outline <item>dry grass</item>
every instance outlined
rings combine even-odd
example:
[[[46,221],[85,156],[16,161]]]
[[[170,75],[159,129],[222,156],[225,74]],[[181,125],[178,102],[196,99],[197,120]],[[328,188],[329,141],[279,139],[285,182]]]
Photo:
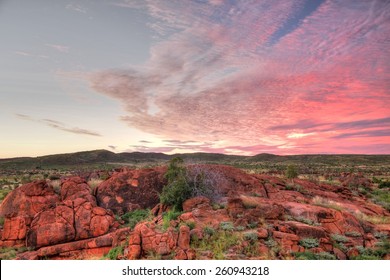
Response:
[[[329,208],[331,208],[337,210],[343,210],[343,208],[340,203],[334,201],[329,199],[317,196],[316,196],[312,199],[312,203],[315,205],[324,207]]]
[[[254,196],[249,196],[241,195],[240,197],[242,201],[245,208],[255,208],[260,205],[261,205],[262,199],[262,198]]]
[[[91,189],[94,190],[99,184],[103,182],[103,180],[101,179],[92,179],[87,182]]]
[[[354,213],[355,217],[360,220],[369,222],[375,224],[390,224],[390,217],[388,216],[370,216],[365,214],[361,212],[358,212]]]

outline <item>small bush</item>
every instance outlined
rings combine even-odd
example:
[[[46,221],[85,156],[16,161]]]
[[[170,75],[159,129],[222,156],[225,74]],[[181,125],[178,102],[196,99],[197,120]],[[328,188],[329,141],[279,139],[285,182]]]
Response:
[[[233,231],[234,229],[233,223],[231,222],[221,222],[219,226],[222,230],[227,231]]]
[[[349,232],[345,232],[345,235],[351,237],[361,237],[362,235],[362,234],[356,231],[353,231]]]
[[[349,238],[343,235],[337,234],[331,234],[332,241],[333,239],[334,241],[344,243],[349,241]]]
[[[107,253],[109,254],[105,255],[105,258],[111,260],[117,260],[120,255],[123,255],[124,249],[122,246],[118,246],[113,248]]]
[[[256,241],[258,240],[258,236],[257,232],[253,232],[255,231],[251,232],[248,232],[244,233],[244,235],[243,236],[245,240],[250,241]]]
[[[133,229],[137,223],[144,220],[148,218],[150,214],[150,210],[148,209],[139,209],[123,214],[121,217],[122,220],[125,221],[126,225],[127,226]]]
[[[259,223],[260,222],[252,222],[247,225],[247,226],[249,229],[253,229],[258,227]]]
[[[382,189],[383,188],[390,188],[390,181],[381,181],[378,186],[378,187]]]
[[[170,225],[170,221],[176,220],[182,213],[181,211],[177,211],[176,209],[173,209],[168,211],[164,213],[163,214],[163,229],[167,229]]]
[[[301,216],[296,217],[294,218],[296,221],[304,223],[309,225],[318,226],[322,225],[308,218]]]
[[[380,239],[384,239],[388,238],[388,234],[385,232],[374,232],[374,234],[375,238]]]
[[[206,227],[203,228],[203,231],[206,235],[211,236],[215,234],[215,232],[214,228],[206,226]]]
[[[278,244],[274,239],[270,238],[269,239],[264,242],[264,243],[266,246],[272,248],[270,247],[274,247],[278,245]]]
[[[243,226],[238,226],[234,229],[236,229],[236,231],[244,231],[245,229],[245,227]]]
[[[380,260],[382,259],[389,253],[390,249],[390,242],[386,239],[376,244],[377,248],[366,248],[362,246],[356,246],[360,254],[359,256],[353,258],[353,259],[358,260]]]
[[[213,255],[213,259],[225,259],[225,255],[229,248],[239,244],[239,239],[237,235],[230,231],[221,231],[215,232],[211,235],[207,235],[201,240],[194,240],[191,245],[198,250],[203,251],[211,251]]]
[[[293,165],[289,165],[286,170],[285,174],[288,179],[294,179],[294,178],[298,177],[298,173],[295,166]]]
[[[300,245],[307,249],[314,248],[319,246],[319,242],[318,239],[314,238],[304,238],[299,241],[299,243]]]
[[[305,252],[298,252],[294,253],[294,257],[295,256],[297,260],[335,260],[336,258],[335,256],[327,252],[314,253],[307,251]]]
[[[196,227],[196,223],[193,221],[188,221],[184,223],[189,227],[190,231],[191,230],[195,228]]]

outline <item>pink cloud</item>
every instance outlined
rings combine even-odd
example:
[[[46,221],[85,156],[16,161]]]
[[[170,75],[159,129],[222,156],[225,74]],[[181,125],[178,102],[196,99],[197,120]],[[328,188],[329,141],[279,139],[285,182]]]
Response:
[[[215,150],[226,152],[234,151],[253,154],[265,151],[279,154],[304,153],[337,153],[354,152],[373,153],[386,150],[389,142],[388,123],[373,128],[368,122],[390,117],[389,99],[390,79],[390,42],[385,39],[390,33],[388,18],[390,7],[382,2],[324,2],[314,11],[302,19],[298,27],[274,40],[275,34],[283,32],[289,20],[303,11],[304,1],[279,1],[255,3],[240,0],[233,6],[225,2],[207,3],[177,1],[147,1],[144,7],[152,18],[150,26],[155,29],[158,40],[150,49],[150,59],[143,66],[125,70],[108,70],[93,74],[90,80],[92,88],[121,102],[125,112],[121,119],[130,126],[155,135],[163,139],[177,139],[187,141],[213,142],[213,145],[185,147],[205,151]],[[183,147],[176,144],[176,149]]]

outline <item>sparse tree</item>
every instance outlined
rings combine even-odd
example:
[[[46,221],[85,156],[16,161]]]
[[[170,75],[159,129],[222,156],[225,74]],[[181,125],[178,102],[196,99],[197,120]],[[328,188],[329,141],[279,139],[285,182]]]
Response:
[[[297,177],[298,177],[298,173],[295,166],[293,165],[289,165],[286,170],[286,173],[285,174],[288,179],[293,179]]]

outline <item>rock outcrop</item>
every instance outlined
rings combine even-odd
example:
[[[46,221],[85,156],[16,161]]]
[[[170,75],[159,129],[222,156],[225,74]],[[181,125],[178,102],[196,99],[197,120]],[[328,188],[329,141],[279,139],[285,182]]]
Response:
[[[2,241],[8,241],[8,244],[12,244],[12,241],[23,240],[25,239],[28,230],[35,215],[45,210],[52,208],[59,202],[59,198],[52,187],[43,180],[30,183],[26,184],[14,190],[5,198],[0,207],[0,216],[4,218],[4,223],[2,237]]]
[[[167,168],[156,168],[154,169],[132,170],[125,169],[114,173],[110,178],[103,182],[96,188],[95,192],[98,204],[101,207],[112,210],[116,214],[122,214],[138,208],[153,208],[159,201],[159,195],[165,183],[164,175]]]

